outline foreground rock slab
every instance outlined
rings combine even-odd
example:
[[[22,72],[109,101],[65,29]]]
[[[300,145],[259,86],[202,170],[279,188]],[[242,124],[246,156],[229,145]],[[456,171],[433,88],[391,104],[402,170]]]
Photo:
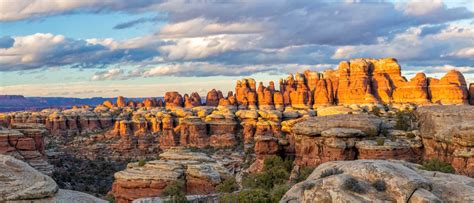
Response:
[[[423,170],[419,169],[419,165],[401,161],[369,160],[357,160],[355,161],[337,161],[324,163],[314,170],[313,172],[306,180],[295,185],[284,195],[280,202],[382,202],[386,201],[393,202],[470,202],[474,201],[474,179],[463,176]]]
[[[0,155],[0,202],[80,202],[96,202],[100,203],[107,202],[87,194],[68,190],[60,190],[54,180],[47,176],[37,171],[26,163],[6,155]]]

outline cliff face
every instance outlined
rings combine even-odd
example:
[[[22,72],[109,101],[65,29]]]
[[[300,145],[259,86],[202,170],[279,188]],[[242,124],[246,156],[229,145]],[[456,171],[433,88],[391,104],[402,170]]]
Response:
[[[45,146],[43,137],[47,132],[42,124],[35,124],[30,123],[26,124],[13,124],[10,129],[0,127],[0,154],[9,155],[26,162],[38,170],[45,174],[50,175],[53,173],[53,166],[48,163],[46,155],[44,146]]]

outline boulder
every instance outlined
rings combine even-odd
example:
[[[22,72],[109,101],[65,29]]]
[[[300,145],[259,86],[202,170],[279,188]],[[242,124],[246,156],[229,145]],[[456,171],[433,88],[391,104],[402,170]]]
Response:
[[[26,163],[9,156],[0,154],[0,180],[0,202],[45,202],[70,202],[74,203],[85,202],[96,202],[105,203],[106,201],[99,199],[87,194],[68,190],[60,190],[52,178],[37,171]]]
[[[284,195],[280,202],[382,202],[386,201],[397,202],[451,202],[453,201],[470,202],[474,200],[474,180],[466,177],[438,172],[432,172],[420,170],[417,165],[405,162],[397,161],[373,160],[357,160],[355,161],[337,161],[325,163],[316,168],[313,172],[306,180],[295,185]]]

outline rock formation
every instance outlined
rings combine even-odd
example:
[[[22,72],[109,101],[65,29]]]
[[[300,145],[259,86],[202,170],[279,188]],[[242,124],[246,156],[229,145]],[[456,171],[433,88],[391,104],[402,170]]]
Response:
[[[0,154],[9,155],[21,160],[25,161],[33,167],[47,175],[51,175],[53,171],[53,166],[48,163],[46,155],[44,149],[44,141],[43,137],[46,133],[44,126],[40,124],[34,124],[13,124],[11,127],[14,129],[4,129],[0,128]]]
[[[27,164],[10,156],[0,154],[0,180],[0,202],[69,202],[73,203],[86,202],[91,202],[103,203],[108,202],[87,194],[74,191],[59,189],[53,179],[37,171]]]
[[[418,165],[399,161],[369,160],[359,160],[355,161],[340,161],[328,162],[319,166],[313,172],[306,180],[295,185],[286,193],[280,202],[387,202],[470,202],[474,201],[474,179],[457,175],[421,170]]]
[[[458,173],[474,177],[474,155],[472,152],[474,148],[474,106],[430,106],[428,107],[421,107],[416,111],[418,119],[420,123],[420,131],[424,147],[424,159],[438,158],[452,164],[456,171]]]
[[[468,100],[469,96],[468,89],[466,82],[463,75],[459,71],[451,70],[443,77],[440,80],[436,79],[429,79],[429,90],[431,98],[431,103],[437,103],[446,105],[447,104],[468,104]]]
[[[223,181],[230,175],[224,167],[205,154],[191,151],[181,148],[172,148],[159,155],[161,159],[148,162],[142,166],[137,163],[130,163],[125,170],[116,173],[114,182],[112,192],[117,202],[126,202],[143,197],[148,197],[159,196],[165,187],[170,183],[181,180],[185,182],[185,190],[186,194],[207,194],[215,192],[215,186]]]
[[[180,107],[184,106],[183,105],[183,97],[177,92],[166,92],[164,97],[164,101],[167,108]]]

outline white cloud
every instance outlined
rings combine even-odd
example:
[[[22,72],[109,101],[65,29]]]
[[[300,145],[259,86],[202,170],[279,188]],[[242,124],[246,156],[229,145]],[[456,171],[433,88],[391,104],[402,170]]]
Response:
[[[422,16],[441,9],[445,6],[442,0],[409,0],[409,1],[401,3],[398,4],[398,8],[404,11],[405,14],[412,16]]]
[[[98,80],[115,79],[115,78],[123,76],[124,72],[123,70],[118,68],[113,68],[115,69],[110,69],[106,71],[103,71],[97,72],[92,76],[91,80]]]
[[[466,47],[468,48],[464,48],[457,51],[449,54],[450,56],[454,56],[462,58],[467,58],[471,59],[474,58],[474,47]]]
[[[341,46],[336,49],[331,57],[334,59],[344,59],[364,57],[380,58],[387,57],[394,57],[405,63],[412,63],[430,65],[445,63],[466,63],[463,61],[459,61],[453,57],[465,58],[470,59],[474,54],[474,49],[470,49],[474,46],[474,27],[471,25],[450,25],[436,33],[428,35],[421,35],[421,31],[423,26],[411,28],[402,33],[395,35],[393,39],[382,41],[376,44],[353,46]],[[467,47],[466,48],[459,49],[459,47]]]
[[[173,44],[165,45],[162,46],[158,49],[170,60],[185,60],[205,58],[211,56],[219,54],[230,51],[245,50],[250,50],[256,48],[254,42],[259,39],[258,36],[250,35],[242,34],[244,35],[217,35],[202,37],[186,38],[182,38],[178,39],[168,40],[169,42],[173,42]]]
[[[159,32],[160,37],[165,38],[182,38],[199,37],[212,35],[233,34],[246,34],[259,33],[263,31],[263,25],[259,23],[255,22],[246,22],[224,23],[220,23],[200,17],[186,21],[168,24],[162,27]]]

